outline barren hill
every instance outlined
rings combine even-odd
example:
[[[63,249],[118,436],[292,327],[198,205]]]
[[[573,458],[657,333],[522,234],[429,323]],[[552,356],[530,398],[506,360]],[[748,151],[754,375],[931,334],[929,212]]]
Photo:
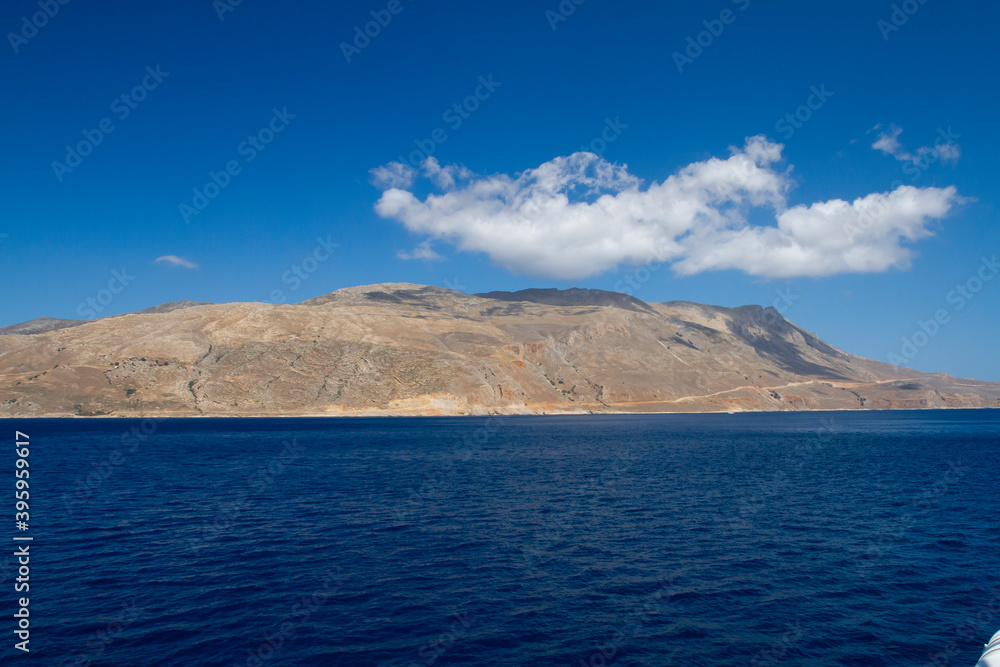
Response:
[[[683,302],[645,303],[627,295],[593,290],[532,290],[471,296],[442,288],[397,283],[348,288],[295,305],[251,303],[169,305],[137,313],[50,328],[46,325],[0,329],[0,416],[112,416],[452,414],[594,412],[675,412],[881,408],[1000,407],[1000,385],[908,370],[852,355],[831,346],[783,318],[776,310],[752,306],[725,308]]]

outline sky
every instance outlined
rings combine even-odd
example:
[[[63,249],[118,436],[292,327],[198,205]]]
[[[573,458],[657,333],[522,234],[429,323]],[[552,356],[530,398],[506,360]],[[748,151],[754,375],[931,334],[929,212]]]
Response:
[[[758,0],[679,3],[582,0],[489,3],[405,1],[267,3],[260,0],[182,0],[172,3],[9,0],[0,9],[3,91],[0,175],[1,326],[44,316],[79,320],[118,314],[177,300],[297,302],[349,286],[392,281],[436,285],[468,292],[574,286],[627,292],[646,301],[684,300],[726,306],[775,305],[788,319],[848,352],[927,371],[1000,381],[1000,277],[997,214],[997,52],[992,34],[1000,7],[985,3],[906,2],[768,3]]]

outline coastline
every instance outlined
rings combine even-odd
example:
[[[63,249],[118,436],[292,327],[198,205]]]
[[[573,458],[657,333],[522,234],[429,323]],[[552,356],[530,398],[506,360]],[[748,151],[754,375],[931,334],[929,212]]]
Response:
[[[314,419],[327,418],[331,419],[364,418],[472,418],[495,417],[608,416],[692,415],[791,414],[841,412],[848,413],[877,413],[990,410],[1000,411],[1000,407],[982,406],[950,406],[946,407],[904,408],[822,408],[795,410],[685,411],[563,411],[511,412],[491,411],[480,413],[454,413],[444,414],[381,412],[374,415],[369,409],[355,413],[252,414],[244,415],[220,414],[161,414],[157,413],[130,415],[45,415],[1,416],[0,421],[53,419],[88,420],[184,419]]]

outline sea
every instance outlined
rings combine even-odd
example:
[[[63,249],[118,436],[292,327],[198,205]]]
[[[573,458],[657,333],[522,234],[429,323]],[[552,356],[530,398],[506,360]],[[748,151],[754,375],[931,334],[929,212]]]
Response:
[[[71,419],[0,420],[7,447],[7,552],[0,556],[3,581],[0,663],[5,665],[350,666],[384,667],[677,665],[682,666],[973,666],[1000,620],[1000,410],[932,410],[683,415],[496,416],[441,418]],[[15,523],[15,441],[28,439],[29,499],[22,527]],[[16,634],[27,613],[28,633]],[[14,592],[19,577],[29,590]]]

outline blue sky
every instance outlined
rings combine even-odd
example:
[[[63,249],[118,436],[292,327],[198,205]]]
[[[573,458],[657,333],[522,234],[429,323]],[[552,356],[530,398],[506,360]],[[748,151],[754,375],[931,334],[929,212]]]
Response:
[[[1000,381],[1000,284],[989,261],[1000,249],[997,225],[997,55],[991,31],[1000,15],[996,5],[919,2],[766,3],[756,0],[680,3],[538,2],[468,3],[410,0],[279,5],[258,0],[52,4],[15,0],[0,9],[4,46],[0,186],[5,204],[0,233],[3,290],[0,325],[47,315],[73,319],[126,312],[173,300],[296,302],[346,286],[392,281],[439,285],[471,292],[544,286],[625,289],[647,301],[689,300],[729,306],[777,303],[788,318],[847,351],[924,370]],[[584,149],[601,155],[569,157]]]

